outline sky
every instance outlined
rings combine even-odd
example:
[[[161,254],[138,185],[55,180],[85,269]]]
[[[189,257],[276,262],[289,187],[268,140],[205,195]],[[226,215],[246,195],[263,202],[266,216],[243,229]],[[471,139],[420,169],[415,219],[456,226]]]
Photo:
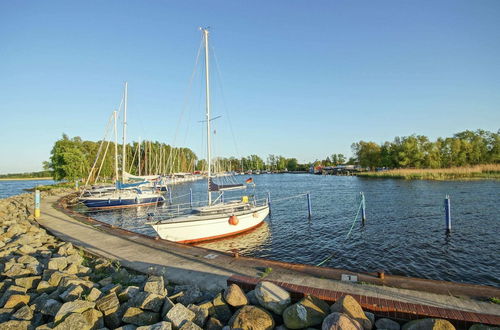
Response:
[[[295,157],[301,162],[314,161],[335,153],[351,154],[351,143],[363,140],[381,143],[402,135],[421,134],[433,139],[468,129],[499,130],[500,123],[500,0],[351,1],[140,1],[118,0],[96,1],[0,1],[0,174],[41,170],[43,161],[48,160],[53,143],[64,133],[95,141],[102,139],[111,112],[120,106],[124,82],[128,81],[128,141],[151,139],[193,149],[201,159],[206,156],[203,135],[204,103],[202,57],[196,62],[201,40],[200,27],[210,26],[212,103],[212,115],[221,117],[214,121],[214,149],[217,156],[242,156],[256,154],[264,158],[271,154]]]

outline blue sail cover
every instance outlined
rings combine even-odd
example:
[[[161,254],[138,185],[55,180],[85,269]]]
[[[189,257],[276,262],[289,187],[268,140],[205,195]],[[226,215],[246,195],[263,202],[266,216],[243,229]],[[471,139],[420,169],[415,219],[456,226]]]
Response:
[[[137,187],[144,184],[149,183],[146,181],[134,183],[125,184],[118,180],[116,182],[116,189],[121,190],[119,189],[124,189],[133,187]]]
[[[210,178],[209,183],[209,191],[213,192],[220,191],[229,190],[242,189],[246,188],[246,186],[242,184],[217,184],[213,182],[212,178]]]

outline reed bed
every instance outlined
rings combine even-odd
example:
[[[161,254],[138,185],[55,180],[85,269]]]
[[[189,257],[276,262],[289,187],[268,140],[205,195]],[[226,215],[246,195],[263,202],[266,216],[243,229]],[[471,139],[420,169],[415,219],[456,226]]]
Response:
[[[446,168],[438,169],[396,169],[378,172],[363,172],[358,174],[358,176],[374,178],[394,178],[410,180],[416,180],[420,179],[427,180],[465,180],[488,179],[500,179],[500,164],[486,164],[482,165]]]

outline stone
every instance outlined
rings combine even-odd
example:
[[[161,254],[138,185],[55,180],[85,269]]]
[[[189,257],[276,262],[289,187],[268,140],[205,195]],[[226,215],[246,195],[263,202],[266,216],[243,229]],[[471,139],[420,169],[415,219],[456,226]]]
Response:
[[[285,326],[290,329],[298,329],[305,328],[321,324],[323,320],[329,313],[329,305],[316,297],[308,295],[298,302],[286,308],[283,313],[283,318]]]
[[[120,284],[115,284],[111,283],[101,288],[101,290],[102,292],[107,294],[108,293],[117,293],[121,291],[122,289],[122,285]]]
[[[103,287],[107,285],[112,284],[112,277],[110,276],[104,278],[98,282],[101,287]]]
[[[97,300],[95,304],[97,309],[101,311],[104,315],[109,315],[116,312],[120,306],[120,304],[117,295],[113,292]]]
[[[239,286],[235,284],[231,284],[228,288],[224,290],[224,300],[231,306],[238,308],[248,304],[248,300],[244,293]]]
[[[366,316],[370,321],[372,325],[375,324],[375,315],[373,313],[365,311],[366,312],[364,312]]]
[[[149,310],[155,312],[160,312],[161,309],[164,301],[163,296],[152,293],[146,292],[140,292],[133,298],[132,302],[135,307],[138,307],[144,310]]]
[[[83,261],[83,259],[80,255],[76,254],[72,254],[66,257],[66,259],[68,264],[72,264],[78,267]]]
[[[73,243],[68,242],[61,245],[56,253],[62,256],[73,254],[76,252],[72,244]]]
[[[480,324],[474,324],[467,330],[500,330],[500,327],[496,327],[488,325]]]
[[[264,281],[258,283],[254,290],[257,299],[260,305],[267,309],[272,311],[279,315],[281,315],[285,309],[291,303],[291,299],[290,295],[287,291],[276,285],[270,282]]]
[[[184,324],[178,329],[181,330],[202,330],[202,328],[201,328],[193,322],[191,321],[186,321],[188,322],[184,322]]]
[[[68,314],[71,313],[82,313],[87,310],[95,307],[95,303],[82,300],[74,300],[76,301],[67,302],[63,304],[57,313],[54,318],[55,322],[58,322]]]
[[[5,291],[0,299],[0,307],[5,305],[5,304],[12,295],[17,294],[22,295],[26,293],[26,288],[21,287],[14,285],[10,285]]]
[[[232,315],[231,311],[228,304],[224,301],[221,293],[220,293],[212,300],[213,308],[213,315],[223,323],[227,323],[231,317]]]
[[[38,264],[39,262],[35,257],[27,255],[20,256],[17,260],[18,263],[29,264]]]
[[[49,296],[45,293],[43,293],[37,297],[32,301],[31,306],[35,308],[33,309],[37,312],[40,312],[47,301],[48,299],[49,301]]]
[[[161,318],[164,319],[169,310],[173,308],[175,304],[167,297],[165,297],[163,303],[160,315],[161,315]]]
[[[400,324],[392,320],[385,318],[379,318],[375,323],[376,328],[379,329],[396,330],[400,330]]]
[[[125,268],[121,268],[119,271],[115,272],[112,276],[114,282],[124,284],[129,283],[130,279],[130,275],[126,269]]]
[[[177,300],[178,303],[181,303],[185,305],[194,304],[200,302],[203,297],[203,294],[198,286],[194,285],[191,285],[187,286],[183,286],[181,287],[185,287],[184,294],[180,297]]]
[[[99,299],[101,297],[102,293],[100,290],[96,288],[92,288],[88,294],[87,295],[85,299],[88,301],[95,301]]]
[[[32,254],[36,252],[36,249],[32,247],[29,245],[23,245],[17,250],[21,253],[24,254]]]
[[[190,310],[178,302],[174,307],[169,310],[165,317],[167,321],[171,322],[174,328],[180,328],[185,322],[194,320],[196,316],[195,313]]]
[[[255,290],[252,290],[248,292],[247,291],[246,296],[248,300],[249,304],[256,306],[260,306],[260,304],[256,296],[255,295]]]
[[[139,287],[135,286],[128,286],[118,294],[118,299],[119,297],[120,302],[125,302],[131,299],[140,291]]]
[[[65,257],[55,257],[50,259],[47,265],[47,269],[53,270],[57,270],[61,271],[65,269],[67,266],[67,261]]]
[[[192,304],[186,307],[188,308],[188,309],[195,313],[195,317],[193,321],[195,324],[202,328],[204,327],[206,321],[209,316],[209,312],[208,309],[197,306],[197,305]]]
[[[152,325],[146,326],[141,326],[135,329],[140,330],[172,330],[172,326],[170,322],[169,322],[161,321],[163,322],[156,323]]]
[[[56,300],[52,299],[48,299],[45,303],[41,309],[41,313],[45,315],[55,316],[60,309],[62,305],[61,303]]]
[[[455,328],[449,321],[442,319],[427,318],[425,319],[420,319],[411,321],[403,325],[402,330],[455,330]]]
[[[55,330],[71,330],[75,329],[82,330],[90,330],[91,326],[87,323],[87,321],[83,315],[79,313],[70,313],[53,328]]]
[[[25,277],[17,278],[15,280],[15,284],[19,286],[23,287],[27,289],[30,289],[37,286],[41,279],[41,276],[33,276],[29,277]]]
[[[7,277],[14,278],[26,275],[30,275],[31,273],[31,271],[27,270],[23,264],[18,264],[16,263],[9,269],[2,274],[6,276]]]
[[[343,313],[347,315],[352,319],[355,320],[361,324],[365,330],[371,330],[372,324],[363,311],[359,303],[350,295],[346,295],[338,300],[331,306],[330,311],[333,312]]]
[[[65,273],[72,274],[78,274],[79,270],[78,265],[74,264],[70,264],[63,270]]]
[[[78,285],[71,285],[70,287],[61,294],[59,296],[62,300],[66,302],[75,300],[80,298],[83,292],[84,291],[82,287]]]
[[[43,280],[39,282],[36,288],[36,290],[38,293],[51,292],[56,288],[49,283],[50,282],[44,281]]]
[[[125,325],[124,325],[118,328],[115,328],[115,330],[136,330],[138,327],[135,325],[131,324],[127,324]],[[102,330],[104,330],[103,328]]]
[[[333,312],[324,319],[322,323],[322,330],[361,330],[363,329],[359,322],[352,319],[347,315],[342,313]]]
[[[0,323],[6,322],[7,321],[11,319],[11,315],[14,311],[15,310],[11,309],[0,308]]]
[[[82,313],[82,315],[85,319],[87,323],[90,327],[93,330],[99,329],[104,327],[104,320],[102,312],[99,311],[95,309],[90,309]]]
[[[31,324],[30,321],[10,320],[12,321],[3,322],[1,325],[1,329],[4,330],[28,330]]]
[[[207,321],[205,325],[205,329],[210,330],[221,330],[223,326],[221,322],[217,319],[213,317],[210,317],[208,321]]]
[[[29,306],[25,305],[24,305],[15,312],[12,317],[17,320],[26,320],[28,321],[32,319],[33,317],[33,312],[31,308]]]
[[[249,329],[258,330],[269,330],[273,329],[275,324],[271,314],[262,308],[250,305],[246,305],[235,312],[228,324],[232,328],[236,328],[245,330]]]
[[[65,277],[69,275],[62,272],[56,271],[50,275],[48,282],[51,286],[57,287],[60,283],[63,277]]]
[[[123,322],[134,324],[138,326],[152,325],[159,322],[159,313],[144,311],[139,308],[135,307],[129,307],[122,318]]]
[[[31,297],[29,295],[23,294],[12,294],[8,299],[3,308],[10,308],[17,309],[15,308],[22,306],[20,305],[25,305],[29,303]]]
[[[133,284],[141,284],[145,282],[147,278],[145,275],[135,275],[130,278],[130,283]]]

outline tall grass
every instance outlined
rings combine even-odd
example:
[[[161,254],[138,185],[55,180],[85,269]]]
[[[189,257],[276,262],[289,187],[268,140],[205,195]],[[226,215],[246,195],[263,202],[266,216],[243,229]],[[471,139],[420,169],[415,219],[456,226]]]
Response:
[[[411,180],[421,179],[428,180],[464,180],[487,179],[500,179],[500,164],[486,164],[481,165],[435,169],[395,169],[387,171],[377,172],[363,172],[358,174],[358,176],[376,178],[395,178]]]

